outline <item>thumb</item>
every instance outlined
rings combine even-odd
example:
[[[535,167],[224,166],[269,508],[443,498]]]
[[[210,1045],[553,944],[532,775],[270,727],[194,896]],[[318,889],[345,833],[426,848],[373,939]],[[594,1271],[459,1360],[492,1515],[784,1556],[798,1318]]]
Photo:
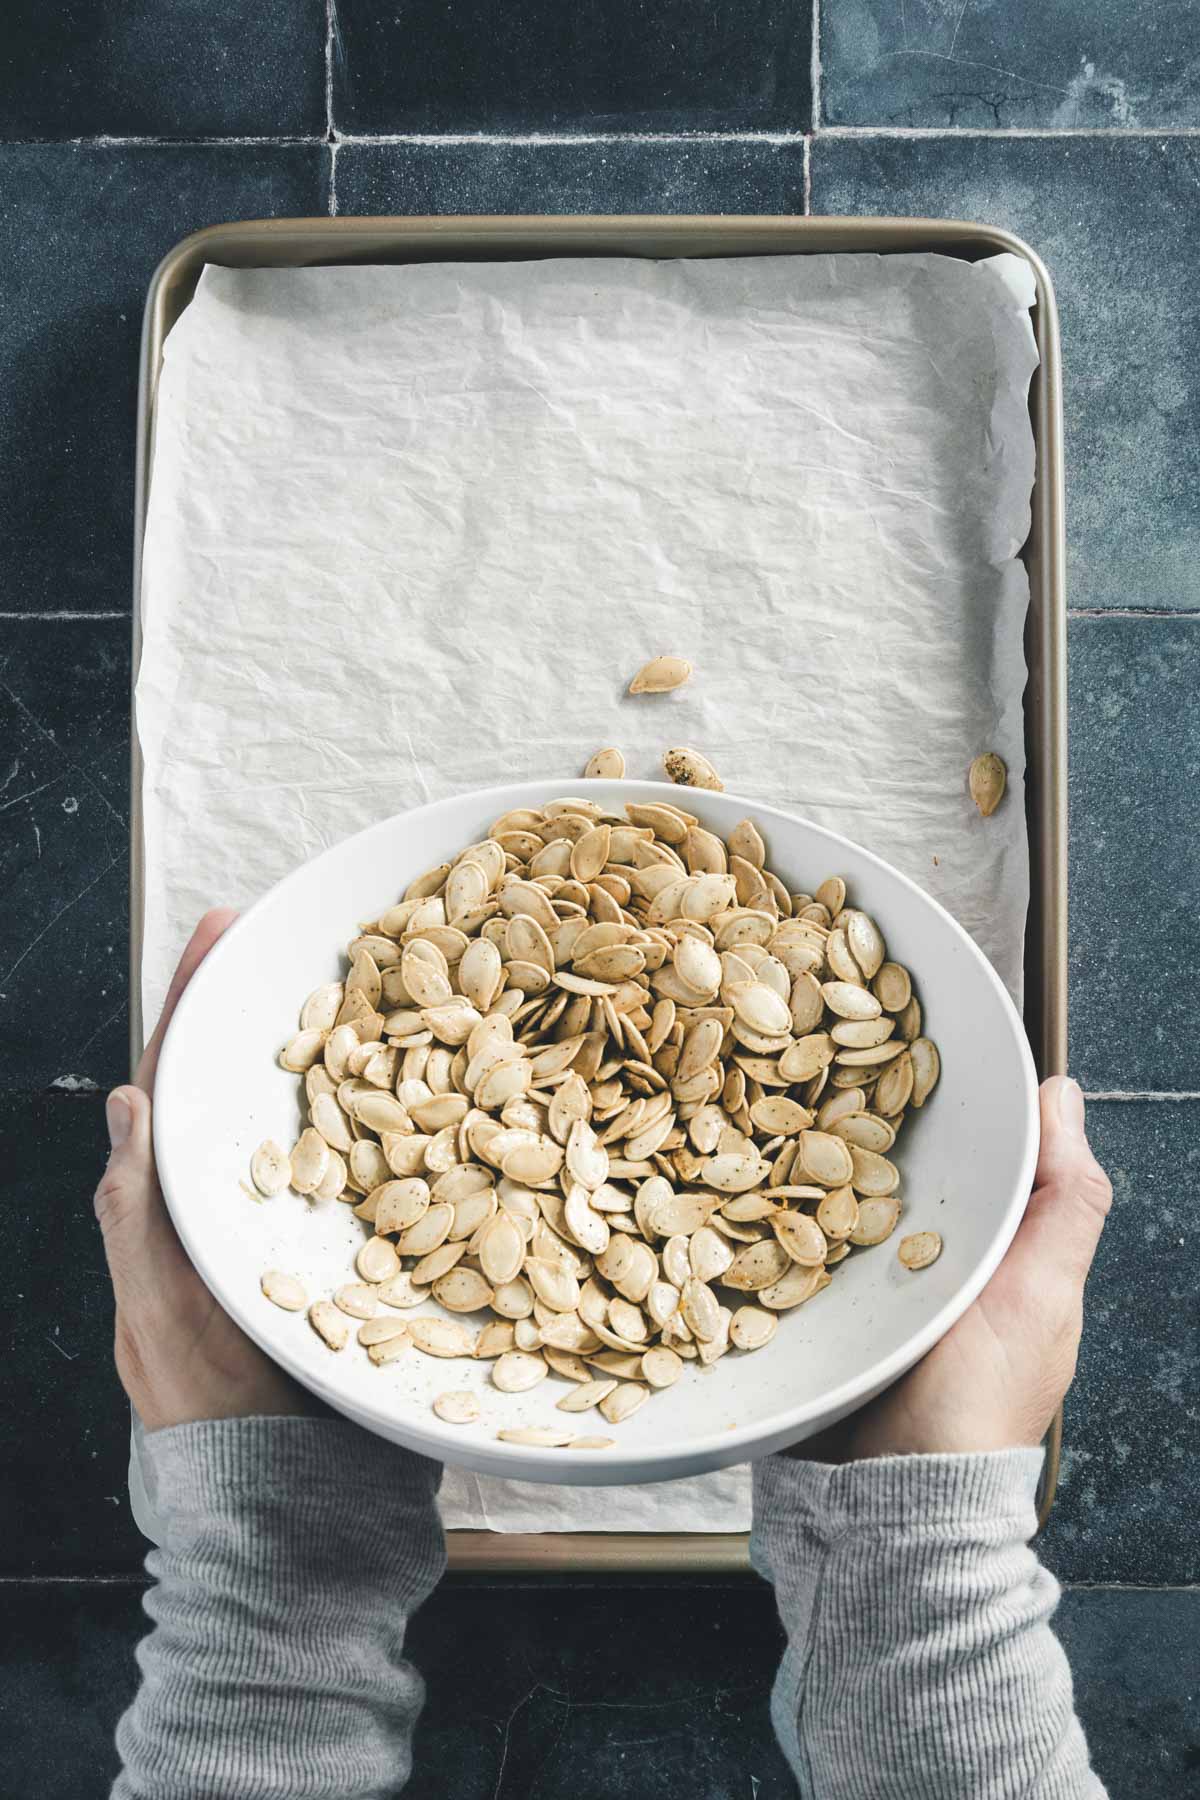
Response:
[[[118,1307],[155,1286],[155,1269],[174,1251],[177,1241],[160,1194],[154,1165],[149,1097],[139,1088],[128,1086],[114,1090],[107,1100],[106,1113],[111,1149],[108,1163],[97,1188],[94,1200]]]
[[[1084,1096],[1075,1080],[1056,1076],[1043,1084],[1040,1097],[1041,1145],[1032,1196],[1021,1233],[1042,1257],[1074,1276],[1082,1286],[1091,1265],[1113,1197],[1110,1182],[1095,1158],[1086,1137]]]

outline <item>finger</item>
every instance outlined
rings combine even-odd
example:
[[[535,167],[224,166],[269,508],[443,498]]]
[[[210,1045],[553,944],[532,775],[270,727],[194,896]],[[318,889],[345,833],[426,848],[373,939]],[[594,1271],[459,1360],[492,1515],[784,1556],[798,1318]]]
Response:
[[[1093,1155],[1086,1136],[1084,1100],[1077,1082],[1058,1076],[1043,1084],[1040,1097],[1042,1139],[1033,1194],[1019,1235],[1026,1245],[1082,1282],[1090,1268],[1112,1199],[1110,1182]]]
[[[101,1227],[110,1272],[119,1306],[126,1306],[156,1285],[181,1252],[159,1189],[154,1164],[151,1128],[151,1106],[147,1095],[138,1087],[124,1086],[110,1095],[105,1109],[112,1146],[109,1161],[95,1193],[95,1212]]]
[[[208,952],[238,916],[235,908],[219,907],[207,912],[198,923],[185,949],[171,982],[157,1026],[145,1049],[134,1078],[136,1085],[148,1093],[152,1092],[157,1063],[167,1028],[183,991]]]

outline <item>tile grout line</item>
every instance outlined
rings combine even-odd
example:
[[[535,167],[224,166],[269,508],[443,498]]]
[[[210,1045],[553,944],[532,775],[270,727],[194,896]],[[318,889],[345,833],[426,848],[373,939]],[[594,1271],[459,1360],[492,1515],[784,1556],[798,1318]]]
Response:
[[[1084,1090],[1084,1100],[1099,1102],[1115,1102],[1186,1103],[1200,1100],[1200,1091],[1157,1091],[1153,1090],[1139,1091],[1125,1091],[1121,1090],[1103,1091]]]
[[[1029,127],[1022,128],[929,126],[911,127],[865,125],[822,126],[820,136],[838,139],[870,138],[907,139],[1095,139],[1135,139],[1200,138],[1200,126],[1124,127]]]
[[[336,0],[326,0],[325,82],[326,138],[329,148],[329,169],[327,206],[329,217],[338,216],[337,181],[337,159],[339,143],[334,120],[333,98],[334,90],[334,54],[337,29]]]
[[[804,141],[803,154],[802,188],[803,202],[803,215],[809,218],[812,214],[811,200],[812,196],[812,137],[806,137]]]
[[[1131,619],[1140,620],[1173,619],[1200,620],[1200,608],[1185,609],[1117,608],[1067,608],[1068,618],[1097,619]]]
[[[71,610],[43,611],[0,611],[0,621],[7,622],[33,621],[54,622],[65,621],[74,622],[81,621],[131,619],[130,611],[75,611]]]
[[[333,117],[333,53],[334,35],[336,27],[335,14],[336,0],[325,0],[326,33],[325,44],[325,92],[326,140],[330,142],[336,141],[336,136]]]
[[[0,139],[0,148],[110,147],[151,148],[262,147],[320,147],[334,144],[352,147],[497,145],[534,147],[603,144],[741,143],[779,146],[804,143],[809,136],[838,140],[863,139],[991,139],[1003,141],[1058,140],[1159,140],[1200,138],[1200,126],[1126,127],[1030,127],[1022,128],[831,126],[815,123],[811,133],[796,131],[590,132],[466,133],[345,133],[329,122],[325,133],[194,137],[104,134],[69,138]],[[328,13],[336,36],[334,1],[329,0]],[[331,105],[327,75],[327,112]],[[819,59],[813,77],[819,80]]]
[[[822,69],[820,49],[821,0],[812,0],[812,12],[810,64],[811,131],[814,136],[821,128],[821,83]]]

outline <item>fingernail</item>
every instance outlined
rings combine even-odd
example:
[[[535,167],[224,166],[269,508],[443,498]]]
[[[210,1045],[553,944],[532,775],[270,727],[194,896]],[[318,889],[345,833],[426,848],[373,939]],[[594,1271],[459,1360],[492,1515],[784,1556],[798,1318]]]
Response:
[[[115,1150],[123,1145],[129,1137],[132,1125],[132,1111],[127,1101],[118,1093],[112,1093],[108,1098],[106,1104],[106,1118],[111,1148]]]
[[[1059,1081],[1058,1094],[1058,1105],[1060,1120],[1065,1127],[1081,1134],[1085,1127],[1085,1105],[1081,1088],[1073,1078],[1064,1078]]]

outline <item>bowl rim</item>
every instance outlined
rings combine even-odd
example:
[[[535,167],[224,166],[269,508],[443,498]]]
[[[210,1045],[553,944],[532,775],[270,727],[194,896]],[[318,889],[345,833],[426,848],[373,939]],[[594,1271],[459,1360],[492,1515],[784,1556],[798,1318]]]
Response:
[[[639,1484],[697,1474],[756,1459],[847,1416],[907,1372],[952,1328],[982,1291],[1006,1254],[1028,1205],[1040,1143],[1038,1084],[1033,1055],[1020,1014],[988,958],[948,910],[909,876],[855,840],[782,807],[733,792],[694,791],[668,782],[632,779],[602,780],[550,777],[462,790],[379,819],[300,864],[246,908],[213,946],[181,996],[160,1048],[151,1123],[163,1199],[190,1261],[218,1303],[265,1354],[341,1416],[444,1463],[514,1479],[588,1485]],[[167,1164],[173,1130],[172,1073],[184,1053],[189,1017],[204,986],[214,979],[231,944],[254,926],[258,913],[328,863],[390,831],[400,819],[417,822],[457,804],[487,807],[490,818],[539,799],[586,795],[594,789],[598,800],[616,790],[632,801],[666,799],[677,807],[686,796],[743,806],[757,817],[800,826],[833,848],[846,848],[918,898],[981,967],[1016,1046],[1024,1087],[1024,1137],[1017,1180],[989,1248],[965,1280],[920,1329],[889,1354],[817,1398],[776,1412],[754,1423],[693,1438],[685,1444],[623,1449],[584,1466],[566,1450],[491,1442],[482,1448],[431,1416],[429,1424],[412,1421],[388,1407],[351,1398],[258,1327],[261,1314],[227,1291],[209,1269],[190,1225],[188,1206],[173,1193]]]

